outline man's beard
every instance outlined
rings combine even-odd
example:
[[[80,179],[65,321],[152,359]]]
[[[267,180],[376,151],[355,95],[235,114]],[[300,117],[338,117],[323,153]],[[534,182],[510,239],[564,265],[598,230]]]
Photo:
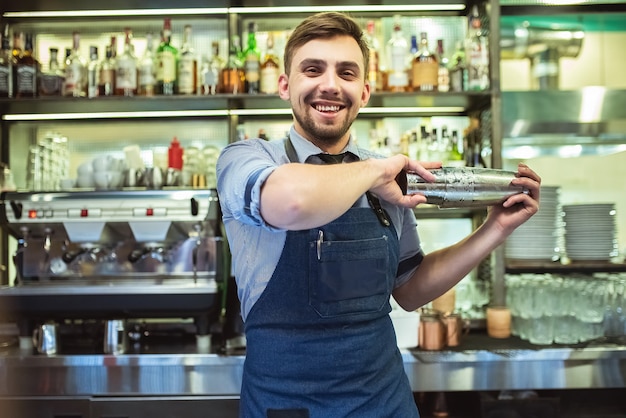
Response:
[[[349,118],[345,118],[343,122],[339,126],[335,125],[325,125],[315,122],[308,112],[303,115],[294,112],[294,116],[298,123],[302,128],[305,134],[312,136],[310,139],[318,143],[330,146],[339,142],[349,130],[353,121]]]

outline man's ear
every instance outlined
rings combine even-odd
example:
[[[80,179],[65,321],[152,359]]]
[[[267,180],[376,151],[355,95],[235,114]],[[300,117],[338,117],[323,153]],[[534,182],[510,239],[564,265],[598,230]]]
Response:
[[[288,76],[284,73],[279,76],[278,83],[278,93],[280,98],[284,100],[289,100],[289,83]]]

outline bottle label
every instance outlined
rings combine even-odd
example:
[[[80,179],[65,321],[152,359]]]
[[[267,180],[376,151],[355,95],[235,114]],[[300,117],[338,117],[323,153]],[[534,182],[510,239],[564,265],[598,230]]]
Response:
[[[39,82],[39,91],[40,95],[45,96],[56,96],[62,94],[63,79],[61,76],[54,74],[41,74]]]
[[[100,71],[100,85],[112,85],[114,81],[115,73],[113,69],[104,69]]]
[[[136,68],[132,62],[126,61],[118,61],[117,69],[116,74],[116,89],[122,89],[135,90],[137,87],[137,75]]]
[[[439,67],[436,61],[425,61],[412,66],[412,83],[413,87],[423,90],[433,90],[436,85],[437,87]]]
[[[274,94],[278,93],[278,86],[279,72],[277,67],[273,66],[268,66],[261,70],[261,78],[260,83],[262,92],[268,94]]]
[[[2,66],[4,67],[0,67],[0,97],[11,97],[12,93],[12,80],[11,67],[7,66]]]
[[[65,95],[76,95],[81,93],[82,75],[82,68],[80,63],[70,63],[65,70]]]
[[[139,86],[151,86],[155,85],[156,81],[155,75],[153,69],[154,71],[153,65],[144,65],[139,68]]]
[[[446,92],[449,91],[450,87],[450,76],[448,68],[441,66],[438,70],[438,91],[442,92]]]
[[[176,63],[176,58],[174,54],[170,51],[160,51],[157,57],[158,58],[157,73],[157,80],[163,82],[168,83],[172,82],[176,80],[176,72],[177,68]]]
[[[36,68],[33,66],[17,66],[17,72],[16,85],[18,94],[34,95],[36,92]]]
[[[196,70],[196,61],[191,57],[184,57],[179,60],[178,67],[178,85],[179,93],[184,94],[194,94],[196,89],[195,88],[194,77]]]
[[[259,69],[260,71],[260,65],[258,57],[254,54],[250,54],[246,57],[245,66],[245,77],[247,81],[251,83],[258,82],[260,78]]]

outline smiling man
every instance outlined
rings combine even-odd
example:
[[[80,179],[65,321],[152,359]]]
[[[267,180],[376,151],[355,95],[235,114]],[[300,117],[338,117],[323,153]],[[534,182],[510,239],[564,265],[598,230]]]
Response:
[[[279,77],[279,96],[291,104],[294,122],[286,139],[274,141],[255,139],[229,144],[222,152],[217,164],[218,188],[245,325],[247,348],[241,395],[241,416],[247,418],[353,417],[394,418],[419,417],[389,317],[391,294],[404,309],[414,310],[450,289],[538,209],[540,178],[529,168],[520,164],[514,184],[525,187],[530,193],[516,195],[491,208],[485,223],[459,243],[426,255],[420,247],[413,208],[427,199],[420,195],[404,195],[394,178],[403,170],[415,172],[428,181],[435,180],[428,169],[441,167],[441,162],[416,162],[402,155],[383,158],[356,146],[350,135],[350,127],[371,94],[365,71],[368,66],[368,48],[358,23],[344,14],[329,12],[308,17],[294,30],[285,47],[285,73]]]

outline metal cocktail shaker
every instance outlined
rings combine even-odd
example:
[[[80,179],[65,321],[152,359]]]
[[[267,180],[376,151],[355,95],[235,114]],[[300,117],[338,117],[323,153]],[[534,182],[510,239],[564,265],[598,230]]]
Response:
[[[500,203],[512,195],[529,192],[522,187],[511,185],[511,181],[516,177],[516,172],[495,169],[472,167],[442,167],[444,168],[431,170],[437,179],[431,183],[427,182],[417,174],[407,172],[406,179],[406,189],[400,180],[400,185],[407,194],[422,193],[427,199],[427,203],[436,205],[442,208],[484,207]]]

